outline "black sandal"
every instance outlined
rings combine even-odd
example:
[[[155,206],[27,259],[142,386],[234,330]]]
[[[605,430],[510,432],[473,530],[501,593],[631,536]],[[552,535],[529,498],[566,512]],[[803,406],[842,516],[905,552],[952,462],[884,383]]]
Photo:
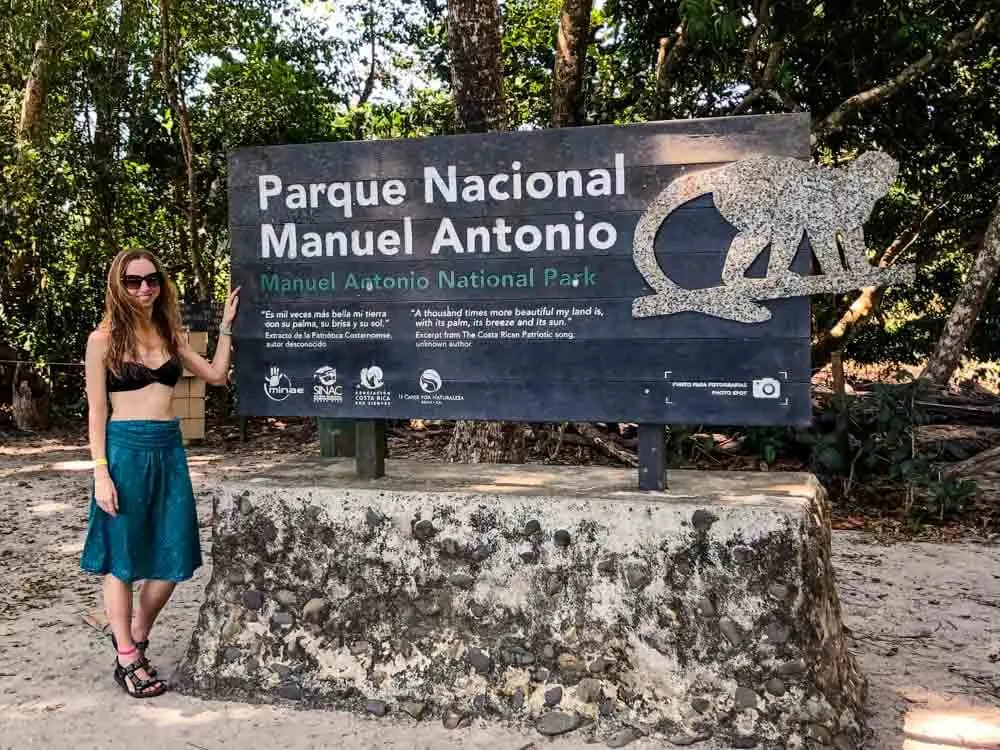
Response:
[[[146,658],[146,651],[149,645],[149,638],[140,642],[135,642],[136,647],[143,658]],[[155,678],[157,675],[156,669],[147,663],[147,671],[151,677]],[[111,634],[112,644],[116,651],[118,651],[118,645],[113,632]]]
[[[161,680],[150,677],[149,679],[140,679],[135,673],[142,668],[149,672],[148,663],[144,657],[140,656],[126,666],[121,666],[116,657],[115,664],[114,677],[119,686],[132,697],[138,699],[158,697],[167,691],[167,685]],[[133,689],[128,689],[130,684]]]

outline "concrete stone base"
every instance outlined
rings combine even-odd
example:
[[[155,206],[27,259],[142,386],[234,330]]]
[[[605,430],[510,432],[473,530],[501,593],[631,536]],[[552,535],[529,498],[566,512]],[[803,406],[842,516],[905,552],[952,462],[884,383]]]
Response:
[[[547,736],[574,731],[618,748],[642,734],[677,746],[767,747],[860,746],[865,682],[845,645],[830,559],[829,524],[824,492],[809,475],[672,472],[666,493],[638,493],[633,472],[600,469],[389,463],[387,479],[365,484],[352,477],[352,462],[299,463],[248,482],[224,485],[215,498],[214,569],[195,634],[180,671],[181,689],[207,697],[282,702],[437,720],[457,729],[479,716],[532,726]]]

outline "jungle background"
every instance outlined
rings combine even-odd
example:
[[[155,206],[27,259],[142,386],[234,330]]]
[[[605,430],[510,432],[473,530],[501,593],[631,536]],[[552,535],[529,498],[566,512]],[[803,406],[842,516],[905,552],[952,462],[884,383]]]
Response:
[[[917,263],[916,285],[814,298],[814,425],[806,430],[669,426],[670,466],[815,471],[832,492],[840,524],[995,531],[1000,522],[1000,365],[1000,295],[993,284],[1000,259],[1000,11],[989,0],[838,0],[451,0],[354,0],[340,3],[285,0],[7,0],[0,4],[0,442],[67,432],[85,440],[82,356],[86,337],[100,318],[107,262],[122,247],[148,246],[164,260],[192,314],[209,317],[229,287],[225,154],[236,147],[802,111],[811,113],[814,159],[839,165],[870,149],[882,149],[900,162],[899,180],[865,227],[873,264]],[[432,423],[415,420],[390,424],[390,456],[441,455],[456,461],[531,461],[635,465],[635,425]],[[318,450],[317,420],[236,419],[232,388],[210,390],[208,444],[272,441],[276,450]]]

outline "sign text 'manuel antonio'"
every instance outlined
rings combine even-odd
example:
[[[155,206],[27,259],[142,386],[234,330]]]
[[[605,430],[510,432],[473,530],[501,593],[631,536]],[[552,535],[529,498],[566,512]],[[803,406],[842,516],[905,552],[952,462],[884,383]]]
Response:
[[[421,195],[424,205],[441,205],[444,212],[451,205],[492,202],[563,199],[624,195],[626,188],[624,154],[615,153],[608,168],[525,173],[520,161],[512,161],[509,171],[485,176],[474,174],[459,177],[457,167],[449,164],[443,171],[434,166],[424,166]],[[426,253],[433,256],[446,252],[457,254],[477,254],[546,251],[607,250],[618,241],[615,226],[605,221],[589,222],[582,211],[573,211],[572,221],[510,224],[504,217],[494,218],[491,223],[469,226],[459,231],[450,217],[442,216]],[[422,255],[424,248],[414,246],[412,217],[403,215],[397,227],[378,230],[346,228],[322,232],[300,230],[295,222],[261,223],[260,258],[267,261],[302,258],[368,257]],[[403,205],[410,197],[406,183],[399,179],[297,183],[285,184],[278,174],[261,174],[258,178],[258,209],[265,215],[277,202],[290,211],[313,211],[330,206],[345,223],[355,220],[356,209]]]

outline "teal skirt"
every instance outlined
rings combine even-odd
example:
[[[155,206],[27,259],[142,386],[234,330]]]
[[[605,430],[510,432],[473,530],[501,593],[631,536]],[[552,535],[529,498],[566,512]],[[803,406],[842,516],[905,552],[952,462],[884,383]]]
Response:
[[[81,559],[81,570],[95,574],[110,574],[128,583],[140,580],[184,581],[190,578],[202,562],[196,506],[178,420],[112,420],[107,423],[106,448],[109,471],[117,493],[118,511],[116,516],[109,515],[98,506],[92,492],[87,535]]]

